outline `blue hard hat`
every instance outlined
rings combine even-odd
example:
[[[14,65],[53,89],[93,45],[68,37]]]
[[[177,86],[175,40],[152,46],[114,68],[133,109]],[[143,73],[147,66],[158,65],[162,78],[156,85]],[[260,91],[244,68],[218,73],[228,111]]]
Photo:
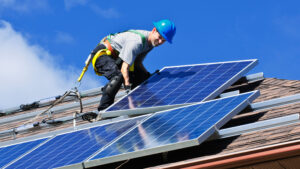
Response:
[[[170,43],[172,43],[172,40],[176,32],[176,28],[174,23],[171,21],[167,19],[163,19],[165,20],[161,20],[157,22],[153,22],[153,23],[157,30],[163,38],[169,42]]]

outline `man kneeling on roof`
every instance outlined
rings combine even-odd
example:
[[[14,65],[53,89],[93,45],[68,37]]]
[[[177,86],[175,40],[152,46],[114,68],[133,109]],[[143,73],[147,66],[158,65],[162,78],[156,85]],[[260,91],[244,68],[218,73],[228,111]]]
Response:
[[[100,101],[100,105],[98,107],[98,111],[103,110],[110,106],[114,101],[115,97],[123,82],[125,90],[127,94],[134,88],[150,77],[150,73],[146,70],[143,64],[143,61],[147,53],[153,49],[153,48],[162,44],[166,41],[172,43],[173,36],[175,35],[176,29],[174,23],[169,20],[162,20],[154,23],[154,27],[152,31],[140,30],[129,30],[127,31],[109,35],[103,39],[91,53],[93,66],[95,71],[98,75],[102,75],[106,77],[109,81],[104,87],[102,97]],[[97,55],[98,51],[103,50],[108,50],[103,54]]]

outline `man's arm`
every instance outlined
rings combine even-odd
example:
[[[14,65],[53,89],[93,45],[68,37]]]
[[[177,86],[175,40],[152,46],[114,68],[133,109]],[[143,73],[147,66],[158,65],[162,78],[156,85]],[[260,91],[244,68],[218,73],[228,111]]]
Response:
[[[121,69],[122,76],[123,74],[124,82],[125,86],[129,86],[130,85],[129,76],[129,64],[123,61]]]

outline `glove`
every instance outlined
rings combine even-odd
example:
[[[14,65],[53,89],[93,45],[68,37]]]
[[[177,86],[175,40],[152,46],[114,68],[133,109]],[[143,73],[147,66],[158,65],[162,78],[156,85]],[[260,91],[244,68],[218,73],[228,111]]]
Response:
[[[149,72],[148,73],[147,71],[146,76],[148,78],[152,76]]]
[[[131,90],[131,86],[133,85],[129,84],[131,85],[124,85],[124,87],[126,94],[130,94],[129,93]]]
[[[156,69],[158,70],[154,70],[156,71],[152,73],[151,76],[156,75],[154,74],[159,74],[160,72],[159,71],[161,70]]]

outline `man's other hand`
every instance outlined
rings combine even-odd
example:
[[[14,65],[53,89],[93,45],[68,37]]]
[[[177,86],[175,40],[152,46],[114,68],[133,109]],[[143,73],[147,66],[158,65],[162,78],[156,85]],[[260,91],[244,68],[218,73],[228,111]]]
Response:
[[[131,90],[131,84],[129,85],[124,85],[124,87],[126,94],[130,94],[129,93]]]

